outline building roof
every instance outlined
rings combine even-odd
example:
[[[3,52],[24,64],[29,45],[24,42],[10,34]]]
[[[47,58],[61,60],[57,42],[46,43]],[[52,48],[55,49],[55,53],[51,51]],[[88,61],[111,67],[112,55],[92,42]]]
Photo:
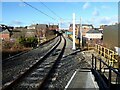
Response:
[[[75,26],[80,26],[80,24],[75,24]],[[70,27],[74,26],[72,25],[74,24],[70,24]]]
[[[93,27],[93,25],[91,24],[82,24],[82,26],[89,26]]]
[[[56,25],[49,25],[50,28],[58,28],[60,26]]]
[[[40,29],[44,29],[48,28],[48,25],[46,24],[38,24],[37,26],[38,30],[40,27]]]
[[[1,32],[0,33],[5,34],[9,34],[10,33],[7,29]]]
[[[91,26],[93,29],[93,25],[91,24],[82,24],[82,26]],[[80,26],[80,24],[75,24],[75,26]],[[74,26],[72,25],[74,24],[70,24],[70,27]]]
[[[13,28],[13,27],[8,26],[1,24],[0,25],[0,32],[4,33],[7,32],[5,33],[9,32],[12,32]]]
[[[35,25],[31,25],[27,27],[34,27],[38,29],[44,29],[48,28],[48,25],[46,24],[33,24]]]
[[[87,32],[85,33],[102,33],[98,30],[92,30],[94,29],[90,30]]]

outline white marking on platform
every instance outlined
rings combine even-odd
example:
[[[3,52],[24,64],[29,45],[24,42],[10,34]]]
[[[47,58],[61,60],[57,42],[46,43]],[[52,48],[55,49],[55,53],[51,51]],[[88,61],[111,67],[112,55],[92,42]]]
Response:
[[[78,68],[74,73],[71,78],[68,82],[64,89],[65,90],[67,89],[74,77],[78,71]]]

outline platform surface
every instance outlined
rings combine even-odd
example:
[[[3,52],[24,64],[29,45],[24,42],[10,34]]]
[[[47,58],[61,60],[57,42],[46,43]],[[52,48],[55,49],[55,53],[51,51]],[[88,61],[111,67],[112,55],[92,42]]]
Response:
[[[77,70],[74,74],[72,78],[74,78],[72,80],[68,82],[68,87],[67,85],[66,90],[70,89],[71,88],[85,88],[83,89],[87,88],[85,89],[90,88],[91,88],[95,90],[98,90],[98,86],[96,82],[95,83],[94,78],[90,70],[80,69],[82,70]]]

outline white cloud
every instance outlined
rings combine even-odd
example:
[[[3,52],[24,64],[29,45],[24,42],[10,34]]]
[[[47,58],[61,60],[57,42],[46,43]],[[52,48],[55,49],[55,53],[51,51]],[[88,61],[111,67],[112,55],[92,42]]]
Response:
[[[15,20],[11,22],[11,24],[18,25],[22,25],[24,23],[18,20]]]
[[[86,23],[90,24],[94,22],[93,20],[94,20],[92,17],[91,19],[87,19],[86,22]]]
[[[104,17],[100,19],[100,23],[103,24],[110,24],[111,22],[111,18],[107,17]]]
[[[99,12],[97,8],[95,8],[92,14],[94,15],[92,16],[99,16]]]
[[[83,5],[83,9],[86,9],[90,7],[90,3],[88,2],[87,2]]]
[[[118,22],[118,17],[116,16],[112,16],[114,17],[104,17],[100,18],[99,23],[102,24],[106,24],[110,25],[115,23]]]
[[[99,27],[101,25],[111,25],[116,23],[117,21],[118,23],[118,16],[116,15],[117,16],[107,17],[109,16],[99,17],[94,17],[96,18],[90,20],[92,20],[91,23],[92,21],[92,25],[93,23],[95,27]]]
[[[25,4],[20,2],[19,5],[21,7],[25,7],[26,5]]]
[[[103,6],[100,7],[103,9],[110,9],[110,7],[108,6],[103,5]]]

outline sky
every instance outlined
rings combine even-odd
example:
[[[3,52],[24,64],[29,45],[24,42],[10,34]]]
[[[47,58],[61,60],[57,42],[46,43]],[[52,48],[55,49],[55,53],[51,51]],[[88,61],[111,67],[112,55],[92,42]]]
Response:
[[[118,22],[118,2],[41,2],[26,2],[30,5],[28,5],[22,2],[3,2],[0,5],[2,8],[2,14],[1,18],[0,23],[12,26],[25,26],[38,23],[41,24],[59,24],[61,28],[68,28],[70,23],[72,23],[72,17],[73,13],[75,13],[76,19],[76,23],[80,23],[80,17],[81,19],[81,23],[84,24],[93,24],[94,27],[98,27],[101,25],[110,25],[114,23]],[[32,7],[28,6],[31,5]],[[35,7],[37,9],[34,9]],[[33,6],[34,8],[32,8]],[[48,7],[45,7],[46,6]]]

